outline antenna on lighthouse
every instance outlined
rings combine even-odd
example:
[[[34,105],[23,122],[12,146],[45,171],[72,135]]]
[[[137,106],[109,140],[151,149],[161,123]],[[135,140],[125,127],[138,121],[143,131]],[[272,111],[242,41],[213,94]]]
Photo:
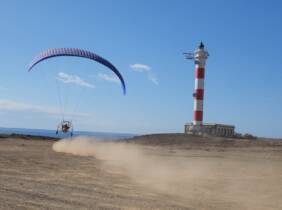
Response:
[[[183,53],[186,59],[194,59],[194,53]]]

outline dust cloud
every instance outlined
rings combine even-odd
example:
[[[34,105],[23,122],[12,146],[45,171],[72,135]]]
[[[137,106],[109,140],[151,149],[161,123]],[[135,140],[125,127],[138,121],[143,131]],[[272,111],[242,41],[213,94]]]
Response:
[[[152,146],[143,146],[134,144],[117,142],[103,142],[98,139],[80,137],[76,138],[62,140],[53,144],[53,151],[68,153],[75,155],[86,156],[92,156],[100,160],[104,169],[127,177],[144,188],[156,193],[173,196],[175,201],[186,206],[201,208],[216,209],[277,209],[277,205],[282,207],[282,203],[273,203],[272,200],[276,200],[281,195],[282,191],[277,187],[277,183],[281,183],[281,164],[273,159],[277,157],[268,152],[266,157],[263,152],[251,151],[232,151],[220,152],[215,149],[211,151],[201,150],[185,150],[179,147],[175,148]],[[268,192],[267,197],[265,192]]]
[[[68,153],[75,155],[86,156],[93,156],[98,159],[103,160],[103,162],[105,169],[128,176],[130,178],[134,181],[161,192],[169,194],[185,195],[188,188],[190,192],[192,182],[196,182],[202,174],[206,174],[207,170],[209,170],[209,166],[200,165],[200,167],[193,164],[193,170],[190,170],[191,166],[187,168],[187,160],[180,158],[173,159],[166,155],[166,151],[163,151],[159,148],[146,147],[139,145],[124,143],[103,142],[97,139],[82,137],[78,137],[73,139],[67,139],[57,142],[52,146],[54,151]]]

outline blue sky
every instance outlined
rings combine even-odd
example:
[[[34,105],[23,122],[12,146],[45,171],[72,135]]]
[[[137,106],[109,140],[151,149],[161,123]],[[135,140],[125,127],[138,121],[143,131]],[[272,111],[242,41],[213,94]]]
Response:
[[[58,85],[69,109],[69,113],[76,112],[75,129],[81,130],[144,133],[171,132],[183,132],[184,123],[192,121],[193,110],[194,66],[192,61],[185,60],[182,53],[193,51],[202,39],[210,54],[206,68],[206,77],[204,111],[204,122],[234,124],[239,132],[248,132],[259,136],[282,137],[282,73],[281,69],[282,63],[282,26],[282,3],[278,1],[192,1],[185,0],[167,1],[108,0],[94,1],[53,1],[0,1],[0,23],[1,27],[0,52],[1,57],[0,70],[0,127],[42,128],[55,129],[61,118],[57,87]],[[31,73],[27,73],[27,67],[36,54],[45,49],[57,47],[74,47],[93,51],[111,61],[122,73],[127,84],[128,94],[124,97],[120,87],[109,70],[98,64],[84,59],[70,58],[56,58],[40,63]],[[85,83],[95,86],[95,88],[63,83],[57,80],[60,73],[81,79]],[[141,68],[134,69],[134,64],[142,64]]]

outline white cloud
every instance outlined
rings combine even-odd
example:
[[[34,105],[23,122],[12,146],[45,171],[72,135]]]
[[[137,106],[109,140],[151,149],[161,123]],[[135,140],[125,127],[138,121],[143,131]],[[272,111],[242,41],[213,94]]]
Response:
[[[10,100],[4,99],[0,99],[0,111],[12,112],[38,113],[52,115],[60,115],[62,114],[60,109],[58,108],[52,107],[48,107],[30,104],[26,103],[18,102]],[[79,113],[69,112],[64,114],[67,115],[75,117],[88,117],[92,115],[85,113]]]
[[[95,88],[95,86],[94,85],[87,82],[80,78],[79,76],[75,75],[70,75],[63,72],[59,72],[57,76],[57,80],[58,80],[64,83],[69,83],[74,84],[85,87],[91,88]]]
[[[152,71],[152,68],[149,66],[145,64],[137,64],[139,63],[130,65],[130,69],[131,68],[135,71],[143,73],[146,73],[149,80],[155,84],[156,85],[160,84],[159,83],[159,82],[156,76]]]
[[[112,76],[105,74],[100,73],[99,75],[98,73],[98,77],[103,80],[110,82],[116,83],[119,84],[120,83],[119,79],[115,76]]]
[[[130,69],[131,67],[134,71],[143,72],[147,72],[151,70],[151,67],[147,65],[143,64],[137,64],[139,63],[130,65]]]

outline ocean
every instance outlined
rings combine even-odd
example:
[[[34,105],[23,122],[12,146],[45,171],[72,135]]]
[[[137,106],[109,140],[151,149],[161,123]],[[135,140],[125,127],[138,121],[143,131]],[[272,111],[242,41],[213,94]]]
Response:
[[[27,135],[42,136],[60,138],[66,138],[71,136],[68,134],[58,133],[60,134],[56,135],[56,131],[54,130],[37,129],[17,128],[1,128],[0,126],[0,134],[18,134]],[[123,133],[105,132],[99,132],[81,131],[75,131],[73,136],[85,136],[108,140],[114,140],[130,138],[134,136],[136,136],[136,134]]]

